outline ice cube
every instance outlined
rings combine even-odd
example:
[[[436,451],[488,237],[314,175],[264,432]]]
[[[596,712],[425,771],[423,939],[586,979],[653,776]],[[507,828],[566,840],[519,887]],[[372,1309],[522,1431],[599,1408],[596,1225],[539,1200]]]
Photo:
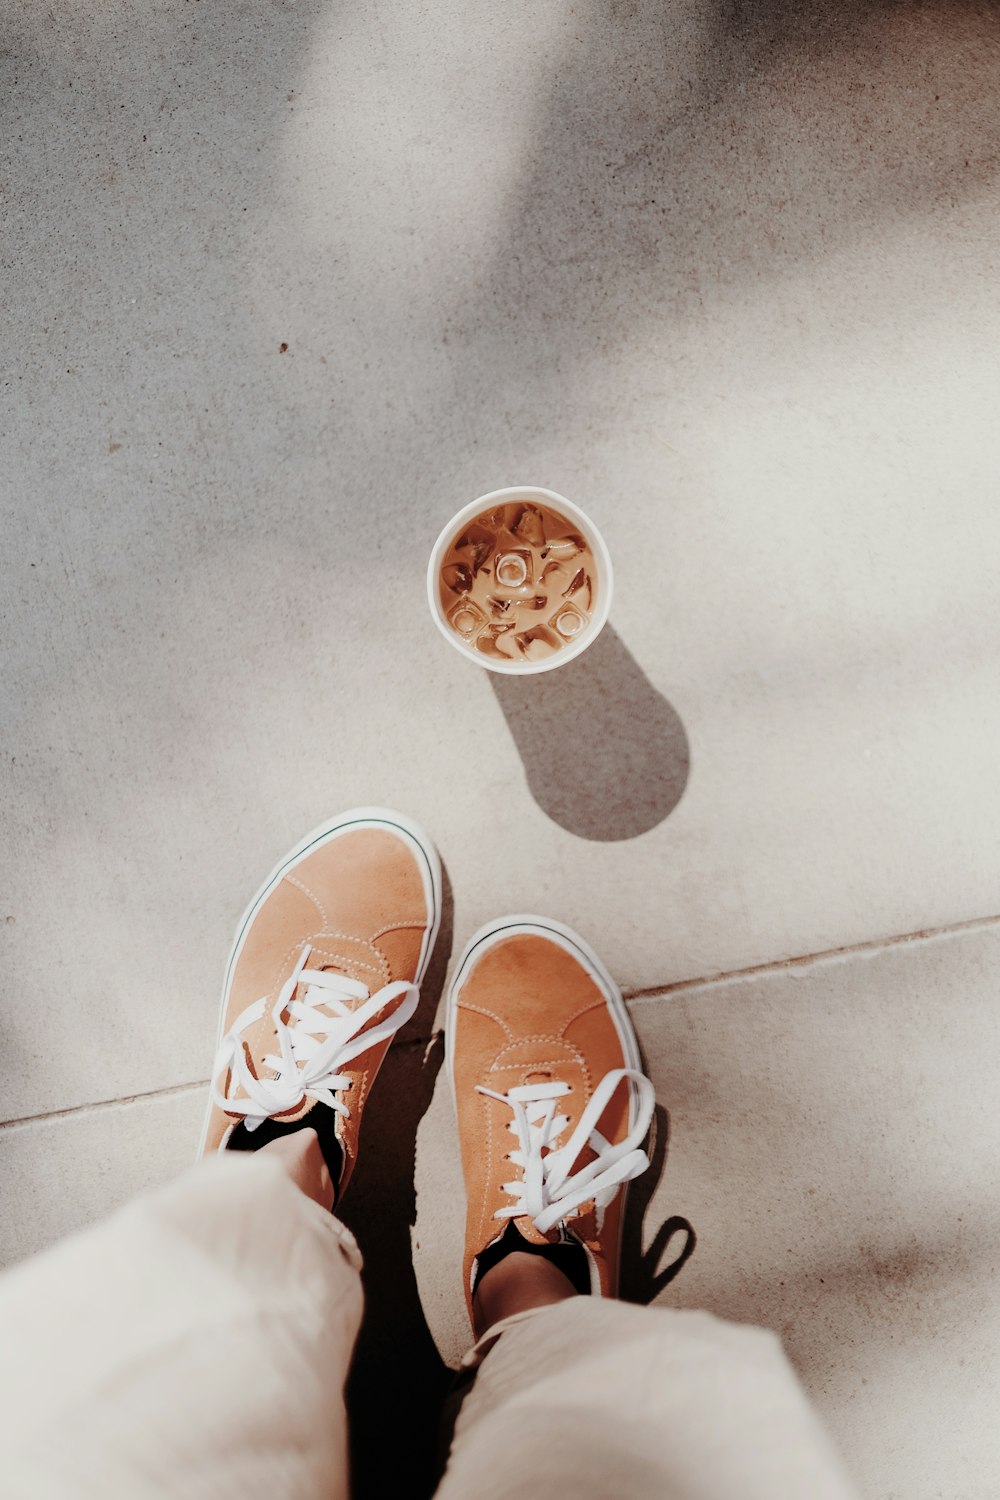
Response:
[[[570,566],[555,560],[545,563],[539,578],[539,584],[547,585],[550,590],[557,589],[568,580],[571,574]]]
[[[573,558],[585,550],[586,543],[583,537],[578,534],[572,533],[561,537],[551,539],[546,542],[546,555],[561,562]]]
[[[531,582],[532,575],[531,556],[530,550],[518,550],[503,553],[497,557],[494,569],[494,576],[498,584],[504,587],[516,589]]]
[[[491,625],[481,633],[476,642],[476,648],[485,655],[510,661],[515,655],[516,649],[513,622],[509,624]]]
[[[511,506],[500,506],[485,515],[481,519],[484,525],[498,531],[508,528],[512,510]]]
[[[473,577],[477,576],[488,562],[496,543],[495,533],[479,523],[473,523],[455,543],[455,550],[466,554],[465,560],[471,568]]]
[[[518,539],[530,546],[541,548],[545,543],[544,524],[541,512],[534,505],[526,504],[516,509],[510,529]]]
[[[513,601],[509,598],[503,599],[491,595],[487,597],[486,603],[493,617],[498,620],[502,618],[509,613]]]
[[[569,584],[563,592],[563,597],[568,598],[572,597],[575,604],[583,610],[590,611],[593,594],[591,578],[582,567],[574,575]]]
[[[486,542],[492,545],[495,540],[495,532],[478,522],[473,522],[454,544],[457,550],[462,550]]]
[[[548,656],[552,651],[562,645],[561,638],[545,625],[539,625],[516,635],[516,643],[522,654],[530,661],[539,660]]]
[[[448,615],[449,622],[459,635],[468,640],[472,640],[487,623],[486,616],[475,602],[469,599],[465,599],[452,608]]]
[[[470,566],[465,563],[453,563],[445,566],[442,570],[442,580],[447,588],[457,594],[466,594],[471,590],[473,582],[473,574]]]
[[[556,631],[565,639],[571,639],[577,636],[583,629],[587,623],[584,615],[571,604],[565,604],[554,617],[552,623]]]

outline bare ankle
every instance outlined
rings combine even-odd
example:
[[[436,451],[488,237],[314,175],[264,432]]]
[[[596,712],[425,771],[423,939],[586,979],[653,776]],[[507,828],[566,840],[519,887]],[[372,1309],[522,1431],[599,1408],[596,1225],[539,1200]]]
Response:
[[[529,1253],[513,1251],[482,1275],[473,1298],[473,1314],[476,1334],[480,1334],[498,1322],[517,1313],[562,1301],[579,1294],[571,1281],[548,1259]]]
[[[334,1204],[334,1185],[320,1146],[316,1131],[311,1126],[267,1142],[260,1150],[279,1159],[285,1172],[300,1190],[328,1211]]]

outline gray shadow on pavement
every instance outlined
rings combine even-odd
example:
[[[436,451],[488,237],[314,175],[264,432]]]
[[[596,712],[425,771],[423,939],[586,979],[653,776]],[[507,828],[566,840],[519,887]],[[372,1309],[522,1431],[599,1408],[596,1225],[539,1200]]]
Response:
[[[357,1168],[338,1215],[356,1235],[364,1260],[365,1310],[347,1386],[353,1500],[382,1500],[387,1497],[427,1500],[435,1486],[439,1413],[453,1374],[440,1357],[425,1320],[413,1266],[411,1230],[416,1218],[415,1159],[417,1129],[430,1103],[445,1050],[441,1032],[428,1036],[451,956],[454,904],[450,881],[444,869],[441,929],[429,969],[422,984],[420,1007],[391,1045],[366,1110]]]
[[[679,1274],[696,1249],[697,1236],[690,1221],[679,1215],[672,1215],[661,1223],[646,1245],[644,1241],[645,1219],[666,1166],[670,1132],[669,1113],[663,1105],[656,1105],[650,1141],[647,1148],[650,1159],[650,1168],[629,1187],[622,1227],[621,1280],[620,1295],[623,1300],[643,1305],[651,1304]],[[669,1251],[672,1258],[664,1259]]]
[[[525,769],[529,789],[542,811],[567,831],[594,842],[628,840],[655,828],[674,810],[683,795],[689,775],[690,749],[683,723],[670,703],[651,683],[610,624],[579,658],[553,671],[525,677],[490,673],[490,679]]]

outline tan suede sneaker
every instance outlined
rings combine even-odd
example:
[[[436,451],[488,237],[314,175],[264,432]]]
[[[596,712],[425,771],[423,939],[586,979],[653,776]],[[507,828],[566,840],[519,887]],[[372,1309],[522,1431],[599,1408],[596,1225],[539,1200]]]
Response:
[[[437,935],[441,911],[441,866],[432,842],[414,822],[389,810],[363,808],[344,813],[306,837],[277,867],[249,907],[238,928],[223,987],[220,1029],[212,1080],[212,1095],[199,1153],[233,1148],[248,1149],[288,1123],[315,1123],[322,1144],[332,1122],[339,1161],[335,1184],[338,1201],[347,1185],[357,1157],[361,1119],[367,1096],[393,1037],[415,1011],[421,982]]]
[[[635,1034],[618,988],[596,954],[574,931],[550,919],[515,915],[488,925],[475,935],[462,956],[448,996],[446,1048],[454,1092],[468,1207],[464,1277],[470,1315],[480,1259],[504,1237],[510,1223],[530,1246],[574,1242],[586,1253],[592,1294],[614,1296],[617,1292],[621,1221],[626,1183],[650,1165],[643,1147],[656,1101],[652,1085],[643,1073]]]

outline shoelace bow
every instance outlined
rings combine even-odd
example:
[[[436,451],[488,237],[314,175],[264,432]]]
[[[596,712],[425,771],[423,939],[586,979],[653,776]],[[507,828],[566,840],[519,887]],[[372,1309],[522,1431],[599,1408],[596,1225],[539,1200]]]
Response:
[[[496,1211],[494,1218],[530,1217],[539,1231],[545,1234],[576,1208],[593,1199],[599,1209],[610,1202],[620,1184],[635,1178],[649,1166],[649,1159],[641,1144],[649,1128],[655,1104],[655,1090],[645,1075],[632,1068],[610,1070],[600,1082],[565,1145],[555,1144],[569,1123],[569,1116],[556,1113],[557,1101],[571,1091],[565,1082],[552,1081],[515,1087],[503,1094],[478,1085],[476,1091],[509,1106],[514,1116],[507,1128],[517,1137],[518,1147],[508,1158],[522,1170],[520,1179],[501,1185],[515,1202]],[[626,1079],[634,1082],[638,1091],[636,1124],[622,1142],[613,1145],[595,1128],[616,1090]],[[595,1154],[593,1160],[574,1174],[571,1169],[587,1144]]]
[[[267,1008],[264,996],[239,1014],[220,1044],[213,1073],[213,1099],[225,1112],[244,1115],[246,1129],[252,1133],[267,1118],[292,1109],[309,1095],[349,1118],[350,1110],[335,1094],[349,1086],[351,1078],[340,1070],[355,1057],[398,1031],[414,1013],[420,996],[416,984],[396,980],[372,994],[366,986],[337,972],[305,968],[311,948],[305,945],[272,1010],[280,1053],[266,1055],[261,1062],[275,1074],[270,1078],[256,1078],[247,1065],[242,1038],[243,1031],[261,1020]],[[364,1029],[392,1000],[406,996],[394,1011],[375,1026]],[[230,1072],[230,1096],[239,1088],[245,1097],[235,1098],[222,1093],[217,1083]],[[355,1009],[350,1002],[364,1001]]]

